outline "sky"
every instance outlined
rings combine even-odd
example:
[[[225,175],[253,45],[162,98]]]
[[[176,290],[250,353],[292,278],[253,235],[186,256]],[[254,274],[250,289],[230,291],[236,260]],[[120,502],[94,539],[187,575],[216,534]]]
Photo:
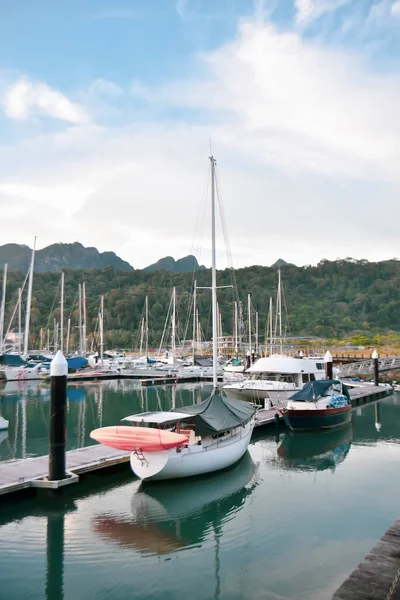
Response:
[[[59,2],[52,0],[0,0],[0,184],[1,244],[16,242],[31,246],[36,235],[38,249],[57,242],[76,242],[115,252],[136,268],[142,268],[169,254],[177,259],[193,252],[202,264],[210,265],[209,202],[209,152],[216,156],[225,227],[218,226],[217,266],[270,265],[280,257],[299,265],[349,257],[382,260],[400,256],[398,230],[400,219],[400,0],[94,0]],[[225,249],[223,230],[228,234],[230,252]]]

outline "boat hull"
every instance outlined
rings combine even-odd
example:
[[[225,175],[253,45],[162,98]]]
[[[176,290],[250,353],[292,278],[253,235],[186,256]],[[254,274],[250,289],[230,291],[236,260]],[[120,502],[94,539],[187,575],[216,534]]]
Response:
[[[352,418],[352,409],[351,404],[343,407],[317,410],[307,410],[289,409],[280,411],[287,426],[294,431],[321,430],[333,429],[341,427],[350,423]]]
[[[239,385],[228,384],[223,387],[223,388],[227,396],[232,399],[253,402],[257,403],[258,402],[263,403],[265,399],[270,399],[273,404],[280,405],[286,405],[289,397],[299,389],[294,386],[289,389],[283,389],[277,390],[257,387],[246,383],[243,383]]]
[[[196,476],[227,468],[235,464],[245,453],[248,447],[254,427],[254,418],[244,426],[237,428],[224,437],[203,439],[202,444],[193,444],[183,448],[169,450],[164,453],[143,453],[142,457],[132,453],[130,462],[133,473],[143,480],[159,480],[172,479]],[[161,454],[163,454],[166,460],[163,465]],[[153,471],[160,466],[158,472]]]

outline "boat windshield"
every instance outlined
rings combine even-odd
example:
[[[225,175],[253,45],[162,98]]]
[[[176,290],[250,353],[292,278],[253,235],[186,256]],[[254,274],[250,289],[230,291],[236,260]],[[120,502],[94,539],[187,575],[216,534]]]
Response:
[[[294,375],[290,374],[268,373],[255,373],[250,376],[250,380],[261,381],[276,381],[288,383],[295,383]]]

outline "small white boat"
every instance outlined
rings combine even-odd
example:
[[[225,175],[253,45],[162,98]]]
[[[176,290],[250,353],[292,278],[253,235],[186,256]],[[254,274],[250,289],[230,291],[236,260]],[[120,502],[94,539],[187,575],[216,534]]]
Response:
[[[244,373],[246,367],[245,366],[244,362],[240,359],[236,357],[230,360],[224,365],[223,369],[225,373],[235,374],[239,374]]]
[[[8,421],[1,416],[0,417],[0,431],[3,431],[8,429],[9,425],[9,421]]]
[[[11,367],[7,367],[4,371],[5,376],[7,381],[35,380],[46,379],[49,374],[49,370],[41,363],[33,366]]]

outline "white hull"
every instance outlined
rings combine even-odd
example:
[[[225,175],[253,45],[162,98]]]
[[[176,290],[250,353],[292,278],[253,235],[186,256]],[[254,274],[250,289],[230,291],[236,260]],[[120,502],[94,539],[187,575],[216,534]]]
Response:
[[[236,463],[246,452],[254,427],[254,418],[244,426],[236,428],[226,436],[216,438],[208,437],[203,439],[202,444],[192,444],[180,451],[175,449],[154,453],[143,453],[144,461],[132,452],[130,462],[133,472],[141,479],[162,480],[196,476],[224,469]]]
[[[24,367],[20,367],[12,368],[14,367],[9,367],[4,370],[5,376],[7,381],[19,381],[34,380],[45,379],[48,374],[48,370],[42,370],[37,367],[28,368]]]
[[[9,421],[0,416],[0,431],[7,430],[9,426]]]
[[[288,389],[275,389],[265,386],[261,387],[260,382],[252,381],[248,381],[237,385],[228,385],[224,386],[224,391],[228,397],[237,400],[263,403],[265,399],[270,399],[273,404],[277,404],[286,403],[290,396],[300,389],[294,386],[293,386]]]
[[[235,373],[239,374],[244,373],[245,369],[245,366],[243,365],[233,366],[235,365],[225,365],[223,369],[225,373]]]

